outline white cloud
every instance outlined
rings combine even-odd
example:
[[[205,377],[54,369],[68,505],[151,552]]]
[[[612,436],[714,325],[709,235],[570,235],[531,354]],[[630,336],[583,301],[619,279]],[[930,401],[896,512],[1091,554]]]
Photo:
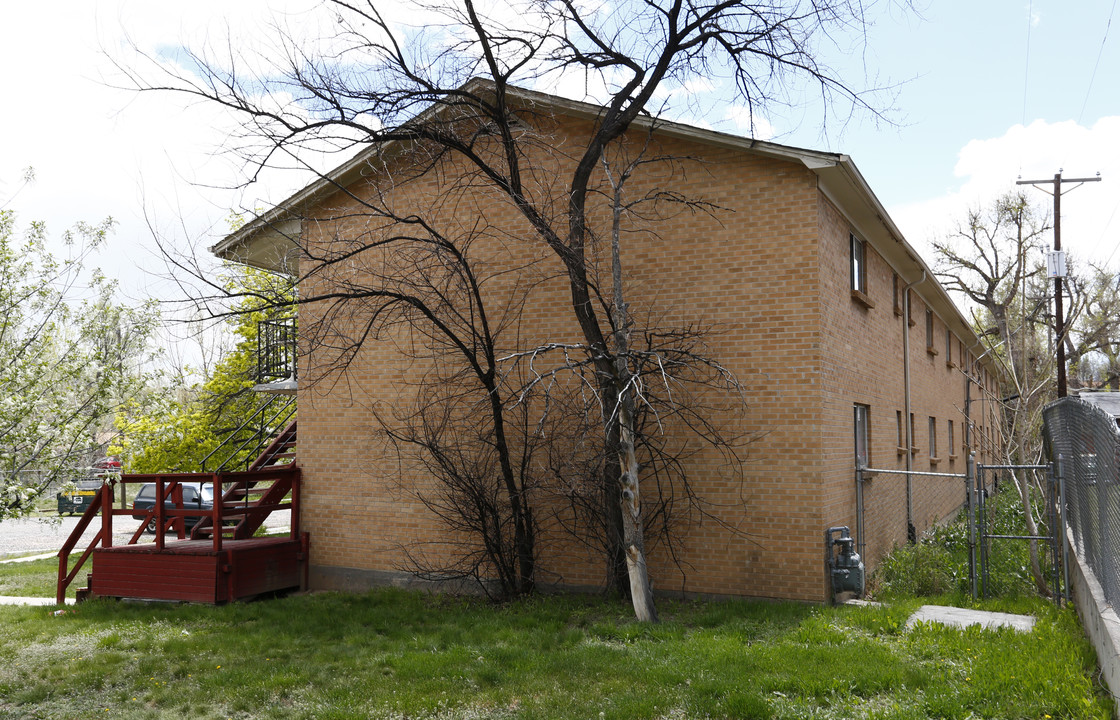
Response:
[[[969,208],[983,207],[1002,194],[1022,189],[1039,207],[1049,210],[1053,207],[1052,196],[1030,186],[1016,186],[1016,180],[1050,180],[1060,170],[1065,178],[1095,177],[1100,172],[1102,181],[1085,184],[1075,190],[1068,184],[1063,184],[1062,209],[1062,247],[1075,256],[1100,261],[1111,260],[1114,267],[1120,259],[1120,143],[1120,116],[1103,117],[1091,127],[1083,127],[1072,121],[1052,123],[1038,120],[1027,126],[1015,125],[1000,137],[972,140],[961,149],[954,172],[960,183],[940,196],[921,202],[890,208],[891,215],[911,243],[930,261],[929,241],[946,235],[964,218]],[[1041,186],[1051,191],[1053,184]]]
[[[775,128],[767,118],[763,117],[756,112],[752,113],[746,105],[736,105],[729,108],[726,114],[727,119],[733,123],[737,131],[756,140],[772,140],[776,134]]]
[[[240,126],[228,112],[169,93],[140,93],[114,88],[128,85],[105,52],[126,59],[129,42],[152,56],[166,49],[225,36],[227,27],[266,27],[274,18],[310,33],[310,24],[298,22],[314,0],[287,1],[278,15],[266,0],[203,0],[169,10],[165,4],[125,0],[65,0],[59,3],[18,3],[5,10],[5,22],[0,24],[0,64],[23,70],[5,75],[5,95],[10,101],[0,119],[0,204],[9,199],[25,167],[34,166],[37,179],[10,204],[22,222],[44,220],[55,237],[78,220],[94,222],[111,215],[119,224],[107,246],[94,261],[109,275],[121,279],[129,296],[161,295],[160,282],[142,272],[163,270],[148,223],[153,221],[165,232],[205,247],[226,231],[225,219],[232,208],[257,207],[281,199],[304,181],[281,172],[267,177],[247,194],[225,189],[242,179],[238,157],[221,150]]]

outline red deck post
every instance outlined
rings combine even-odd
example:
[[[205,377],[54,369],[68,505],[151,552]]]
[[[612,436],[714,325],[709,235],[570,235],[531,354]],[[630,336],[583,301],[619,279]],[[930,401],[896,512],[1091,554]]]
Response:
[[[182,484],[177,480],[173,483],[171,491],[173,506],[177,511],[181,511],[184,507],[183,501]],[[185,529],[186,519],[182,515],[176,514],[172,520],[178,539],[181,540],[185,539]]]
[[[102,484],[100,489],[101,495],[102,528],[101,533],[102,547],[111,547],[113,543],[112,530],[113,505],[112,482],[107,482]]]
[[[165,507],[164,509],[165,490],[163,476],[157,477],[155,510],[157,525],[155,543],[158,551],[162,552],[164,549]]]
[[[220,473],[214,473],[211,478],[213,503],[211,514],[213,548],[215,552],[220,552],[222,548],[222,535],[224,524],[224,513],[223,488]]]

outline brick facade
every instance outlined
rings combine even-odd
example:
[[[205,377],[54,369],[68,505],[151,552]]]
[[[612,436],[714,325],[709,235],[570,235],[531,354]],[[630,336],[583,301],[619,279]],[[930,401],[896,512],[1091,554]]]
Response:
[[[673,560],[663,548],[654,548],[649,562],[656,591],[826,601],[823,532],[833,525],[856,527],[853,408],[864,405],[870,421],[869,464],[876,469],[905,469],[908,451],[898,437],[905,407],[904,334],[908,332],[914,438],[910,454],[913,470],[963,474],[967,459],[965,409],[968,391],[974,449],[991,450],[976,439],[992,437],[990,369],[973,354],[979,342],[915,253],[901,239],[847,158],[766,145],[670,125],[658,134],[656,151],[693,159],[636,175],[627,191],[633,197],[666,186],[719,207],[713,214],[681,212],[650,227],[634,224],[623,245],[628,298],[636,315],[655,315],[667,323],[711,325],[710,352],[741,380],[748,410],[745,421],[729,407],[725,419],[752,436],[742,474],[728,474],[716,453],[701,454],[689,460],[696,487],[723,522],[691,522]],[[442,532],[439,523],[414,493],[430,481],[419,468],[402,467],[376,438],[373,412],[387,418],[415,403],[414,380],[429,360],[409,351],[416,339],[401,329],[367,341],[343,372],[327,371],[328,361],[305,343],[301,364],[299,461],[304,477],[303,524],[311,536],[312,587],[358,589],[377,583],[406,582],[409,548]],[[344,193],[321,193],[302,209],[302,245],[318,249],[376,230],[355,199],[365,197],[440,219],[449,227],[464,228],[480,217],[495,229],[472,249],[491,266],[522,269],[487,285],[496,306],[512,292],[514,280],[532,280],[518,337],[524,347],[547,340],[580,341],[560,266],[510,204],[487,190],[448,191],[461,168],[453,162],[401,184],[408,158],[397,158],[404,166],[353,181]],[[907,490],[904,478],[880,474],[866,484],[865,543],[870,564],[907,536]],[[539,582],[574,588],[599,587],[605,574],[602,564],[543,528]],[[536,148],[529,164],[543,192],[563,193],[552,185],[571,164],[559,149],[579,140],[586,121],[557,112],[546,127],[552,149]],[[910,492],[911,519],[918,533],[952,513],[963,501],[963,481],[915,477]],[[385,259],[364,258],[304,280],[305,298],[368,272]],[[851,235],[864,241],[865,292],[852,294]],[[309,304],[300,310],[301,333],[313,335],[326,310]],[[911,325],[900,311],[905,285],[911,282]],[[968,385],[962,369],[976,369],[981,385]],[[347,321],[355,332],[363,316],[357,307]],[[237,235],[237,242],[253,242],[251,227]],[[926,309],[931,312],[932,332],[927,343]],[[598,204],[594,217],[603,221],[606,206]],[[938,447],[930,449],[931,422]]]

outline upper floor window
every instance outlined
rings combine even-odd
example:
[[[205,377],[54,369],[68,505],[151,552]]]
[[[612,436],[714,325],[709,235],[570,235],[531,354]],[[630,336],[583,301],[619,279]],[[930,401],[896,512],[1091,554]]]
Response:
[[[866,263],[864,242],[852,233],[850,235],[850,249],[851,263],[850,267],[851,283],[851,289],[857,292],[866,294]]]
[[[932,355],[936,355],[938,351],[935,346],[934,333],[934,314],[932,310],[927,308],[925,312],[926,340],[926,344],[927,352]]]

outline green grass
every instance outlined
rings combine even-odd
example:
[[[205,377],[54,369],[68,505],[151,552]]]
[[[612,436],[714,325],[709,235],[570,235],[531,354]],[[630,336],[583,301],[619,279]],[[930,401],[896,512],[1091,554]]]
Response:
[[[45,597],[54,598],[59,562],[56,557],[47,559],[23,562],[12,562],[0,564],[0,596]],[[79,574],[75,581],[84,580],[84,575]],[[70,567],[76,564],[77,558],[72,558]]]
[[[539,597],[498,607],[476,599],[382,590],[364,595],[319,594],[221,607],[88,602],[55,616],[53,608],[0,607],[0,718],[577,718],[581,719],[792,718],[960,719],[973,718],[1109,718],[1114,705],[1098,682],[1096,659],[1071,608],[1061,609],[1031,593],[1029,583],[1012,573],[997,579],[1004,591],[999,599],[974,602],[967,596],[967,564],[960,525],[938,528],[922,544],[898,549],[882,562],[871,587],[890,604],[882,607],[817,607],[799,604],[738,601],[715,603],[661,601],[659,625],[638,625],[625,605],[581,596]],[[906,620],[919,605],[932,602],[1035,615],[1034,631],[959,629],[923,623],[906,630]],[[0,594],[53,596],[56,562],[48,560],[0,565]]]
[[[1031,634],[903,625],[919,601],[897,602],[888,607],[818,607],[795,604],[738,601],[718,603],[661,602],[662,624],[650,626],[633,623],[627,606],[586,597],[541,597],[497,607],[478,600],[384,590],[364,595],[319,594],[220,607],[88,602],[57,616],[45,608],[0,607],[0,718],[173,718],[921,718],[1108,718],[1112,707],[1093,680],[1096,661],[1072,613],[1036,599],[1028,608],[1039,621]]]

